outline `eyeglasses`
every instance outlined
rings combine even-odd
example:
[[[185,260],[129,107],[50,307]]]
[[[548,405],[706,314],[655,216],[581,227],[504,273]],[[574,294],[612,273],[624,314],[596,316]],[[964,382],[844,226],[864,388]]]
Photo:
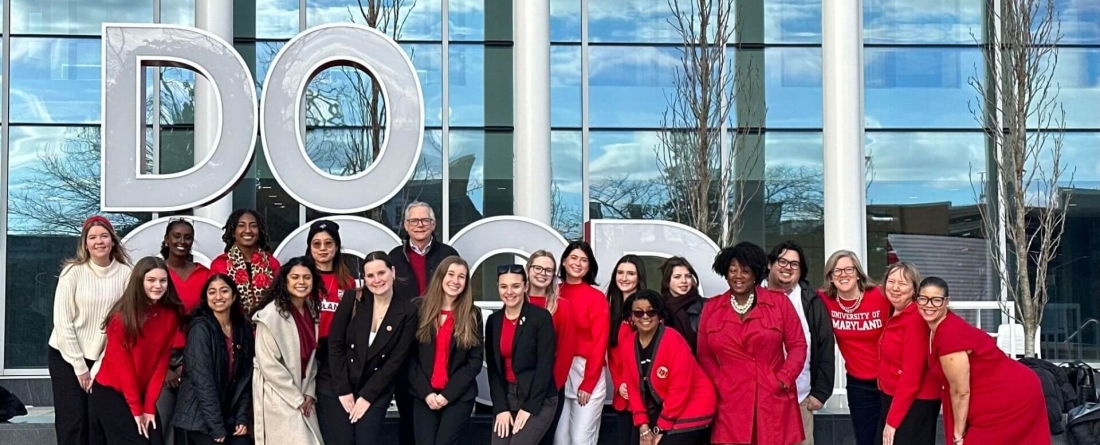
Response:
[[[643,311],[641,310],[632,310],[632,314],[634,318],[655,318],[657,315],[657,310],[652,309]]]
[[[917,304],[923,306],[938,307],[942,307],[948,299],[947,297],[930,297],[922,295],[919,295],[916,299]]]
[[[856,268],[851,266],[844,268],[837,268],[832,271],[833,276],[843,276],[854,275],[856,271]]]
[[[498,276],[503,274],[510,273],[524,275],[525,271],[523,266],[518,264],[510,264],[498,266],[497,271]]]
[[[781,268],[787,268],[798,269],[801,264],[799,261],[790,261],[783,258],[778,258],[775,263]]]
[[[530,268],[531,272],[537,275],[550,275],[554,272],[553,268],[549,268],[536,265],[532,265]]]
[[[434,219],[430,218],[412,218],[408,219],[405,219],[404,222],[409,225],[414,226],[426,226],[430,225],[434,223]]]

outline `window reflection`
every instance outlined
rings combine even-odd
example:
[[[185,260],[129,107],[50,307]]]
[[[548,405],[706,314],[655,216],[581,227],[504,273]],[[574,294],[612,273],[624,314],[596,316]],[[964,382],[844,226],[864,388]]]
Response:
[[[486,57],[484,45],[475,44],[450,45],[449,65],[450,83],[449,91],[450,95],[449,106],[451,125],[462,126],[480,126],[485,125],[486,113],[485,89]]]
[[[595,219],[670,219],[666,214],[669,203],[669,193],[662,180],[662,173],[658,166],[655,150],[659,143],[658,132],[641,132],[592,131],[590,135],[589,154],[589,218]]]
[[[552,46],[550,54],[551,60],[550,66],[551,106],[551,127],[581,127],[581,99],[581,47],[572,46]]]
[[[102,22],[149,23],[153,22],[153,0],[126,0],[104,1],[70,0],[11,0],[11,29],[13,34],[33,34],[100,35]]]
[[[162,0],[160,9],[161,15],[161,23],[170,24],[175,24],[189,26],[194,26],[195,10],[194,0],[182,0],[164,1]]]
[[[485,39],[486,15],[484,1],[452,0],[443,0],[448,2],[448,14],[449,20],[448,29],[450,41],[481,41]],[[551,11],[554,7],[554,0],[551,0]]]
[[[235,33],[236,37],[253,36],[249,31],[253,29],[255,38],[274,39],[288,39],[299,33],[299,0],[265,0],[255,2],[255,15],[251,17],[246,16],[240,17],[235,17]]]
[[[33,38],[12,37],[11,42],[10,81],[11,106],[10,119],[12,123],[94,123],[100,120],[100,41],[95,39]]]
[[[767,109],[766,124],[768,129],[791,128],[820,128],[822,124],[822,83],[821,48],[793,48],[771,47],[764,50],[763,67],[739,65],[741,70],[738,75],[749,76],[749,85],[764,89]],[[759,76],[759,71],[763,72],[764,80],[760,82],[751,82],[751,76]],[[753,95],[745,95],[745,99],[752,100]],[[758,104],[754,109],[762,109]],[[746,50],[756,52],[760,50]]]
[[[552,188],[551,193],[551,225],[568,240],[579,239],[582,233],[583,216],[582,183],[581,166],[582,162],[581,153],[581,131],[551,131]]]
[[[969,82],[970,78],[984,79],[983,58],[980,49],[866,48],[865,53],[865,119],[867,128],[911,128],[924,127],[947,128],[978,128],[979,124],[970,109],[977,99],[977,94]]]
[[[869,0],[864,2],[864,35],[866,43],[929,43],[972,44],[983,39],[982,28],[983,0],[965,0],[922,2],[915,2],[907,0]]]
[[[441,40],[442,1],[447,0],[307,0],[307,28],[329,23],[355,23],[367,25],[388,35],[395,40]],[[471,7],[482,8],[475,2],[452,2],[449,13],[453,23],[456,13],[461,17],[464,12],[461,8],[467,4]]]
[[[550,0],[551,15],[550,30],[550,37],[552,42],[581,42],[581,0]]]
[[[821,43],[821,14],[822,2],[828,0],[765,0],[764,5],[765,43]]]
[[[1065,124],[1067,128],[1097,128],[1096,116],[1100,114],[1100,49],[1062,48],[1058,52],[1057,64],[1054,68],[1052,89],[1060,88],[1057,98],[1065,110]],[[1040,113],[1032,113],[1029,117],[1029,127],[1037,127]],[[1042,114],[1043,118],[1049,120],[1049,114]]]
[[[450,132],[449,189],[449,228],[452,236],[467,225],[486,216],[511,215],[513,207],[513,176],[512,153],[513,136],[509,133],[464,130]]]
[[[770,250],[771,246],[789,239],[801,244],[809,259],[824,259],[824,196],[822,138],[821,133],[808,133],[768,132],[765,137],[764,172],[764,185],[762,190],[758,189],[752,199],[762,200],[762,206],[747,206],[742,217],[744,221],[743,235],[750,235],[762,224],[763,239],[761,245]],[[821,277],[819,271],[824,265],[811,263],[809,281],[815,285],[821,285]]]
[[[1060,43],[1067,44],[1079,44],[1100,45],[1100,4],[1091,0],[1055,0],[1057,18],[1060,22],[1061,30],[1063,37]]]
[[[684,40],[670,23],[673,16],[669,2],[646,0],[588,1],[589,41],[596,42],[627,43],[633,42],[654,43],[678,43]],[[687,11],[689,4],[681,4],[681,8],[690,15]]]
[[[589,99],[590,125],[594,127],[644,127],[657,128],[661,126],[662,116],[668,105],[667,95],[672,94],[677,71],[680,66],[679,49],[667,47],[630,47],[594,46],[589,48]]]

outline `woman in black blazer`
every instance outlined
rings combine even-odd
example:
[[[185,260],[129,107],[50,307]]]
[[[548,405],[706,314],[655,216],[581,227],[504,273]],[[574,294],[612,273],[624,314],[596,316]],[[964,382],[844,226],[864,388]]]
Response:
[[[552,424],[556,411],[558,395],[553,377],[553,366],[555,359],[555,335],[552,317],[548,311],[527,302],[527,275],[522,265],[513,264],[498,267],[498,292],[504,305],[503,309],[492,314],[488,319],[485,344],[488,366],[488,378],[495,419],[492,445],[520,444],[525,445],[538,443]]]
[[[416,300],[418,308],[417,348],[410,361],[409,380],[410,390],[414,400],[413,411],[416,445],[456,445],[469,422],[477,393],[476,377],[483,368],[483,324],[480,312],[475,305],[467,281],[469,270],[467,263],[456,255],[444,259],[436,270],[424,295]]]
[[[386,414],[395,390],[394,384],[398,373],[402,371],[413,342],[416,327],[415,308],[410,301],[393,297],[393,286],[396,272],[387,254],[379,251],[365,256],[363,277],[367,288],[354,293],[347,292],[335,312],[328,339],[333,388],[339,399],[321,397],[318,401],[318,413],[325,413],[324,418],[317,419],[328,427],[322,429],[326,443],[363,445],[376,442],[381,436]]]

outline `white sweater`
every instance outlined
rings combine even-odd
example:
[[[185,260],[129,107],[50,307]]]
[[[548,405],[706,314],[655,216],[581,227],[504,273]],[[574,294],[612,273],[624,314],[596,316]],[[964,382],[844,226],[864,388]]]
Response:
[[[53,313],[54,327],[48,342],[49,346],[58,350],[66,361],[72,365],[77,376],[89,371],[84,359],[95,360],[100,358],[106,342],[106,335],[102,328],[102,323],[112,307],[123,294],[131,272],[130,266],[114,261],[107,267],[100,267],[89,261],[82,265],[69,266],[62,270],[55,294]]]

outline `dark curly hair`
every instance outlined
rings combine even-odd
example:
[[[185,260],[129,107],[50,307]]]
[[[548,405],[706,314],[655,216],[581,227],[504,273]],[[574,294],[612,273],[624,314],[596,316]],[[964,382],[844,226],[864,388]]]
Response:
[[[293,304],[287,281],[289,273],[293,268],[298,266],[307,268],[310,272],[312,283],[310,294],[305,303],[314,321],[318,319],[320,307],[325,291],[319,272],[312,259],[306,256],[301,256],[293,258],[281,266],[271,286],[266,293],[264,303],[257,308],[257,312],[273,302],[276,306],[279,314],[285,318],[289,315]]]
[[[170,253],[170,248],[168,244],[168,238],[175,227],[182,224],[190,228],[192,232],[192,237],[194,236],[195,232],[193,224],[188,220],[181,218],[176,218],[170,220],[166,226],[164,240],[161,247],[160,254],[163,259],[168,260]],[[188,261],[194,262],[193,257],[193,253],[189,252],[188,255]]]
[[[207,293],[212,285],[217,281],[225,283],[230,289],[234,299],[229,312],[230,318],[234,324],[243,324],[248,322],[243,305],[241,302],[241,295],[237,287],[232,278],[224,274],[212,274],[206,281],[202,287],[200,303],[192,310],[190,316],[191,320],[196,320],[204,316],[214,316],[214,312],[209,305]]]
[[[727,247],[723,249],[716,255],[712,266],[712,270],[723,278],[727,277],[730,266],[735,262],[751,271],[756,285],[759,285],[767,276],[767,271],[768,259],[763,249],[759,246],[750,242],[742,242],[731,247]]]
[[[242,216],[246,214],[250,214],[256,219],[259,232],[259,238],[256,244],[257,248],[261,250],[270,252],[268,231],[264,220],[259,213],[252,209],[242,208],[234,211],[228,218],[223,230],[222,240],[225,244],[224,251],[228,252],[235,243],[235,230]]]

